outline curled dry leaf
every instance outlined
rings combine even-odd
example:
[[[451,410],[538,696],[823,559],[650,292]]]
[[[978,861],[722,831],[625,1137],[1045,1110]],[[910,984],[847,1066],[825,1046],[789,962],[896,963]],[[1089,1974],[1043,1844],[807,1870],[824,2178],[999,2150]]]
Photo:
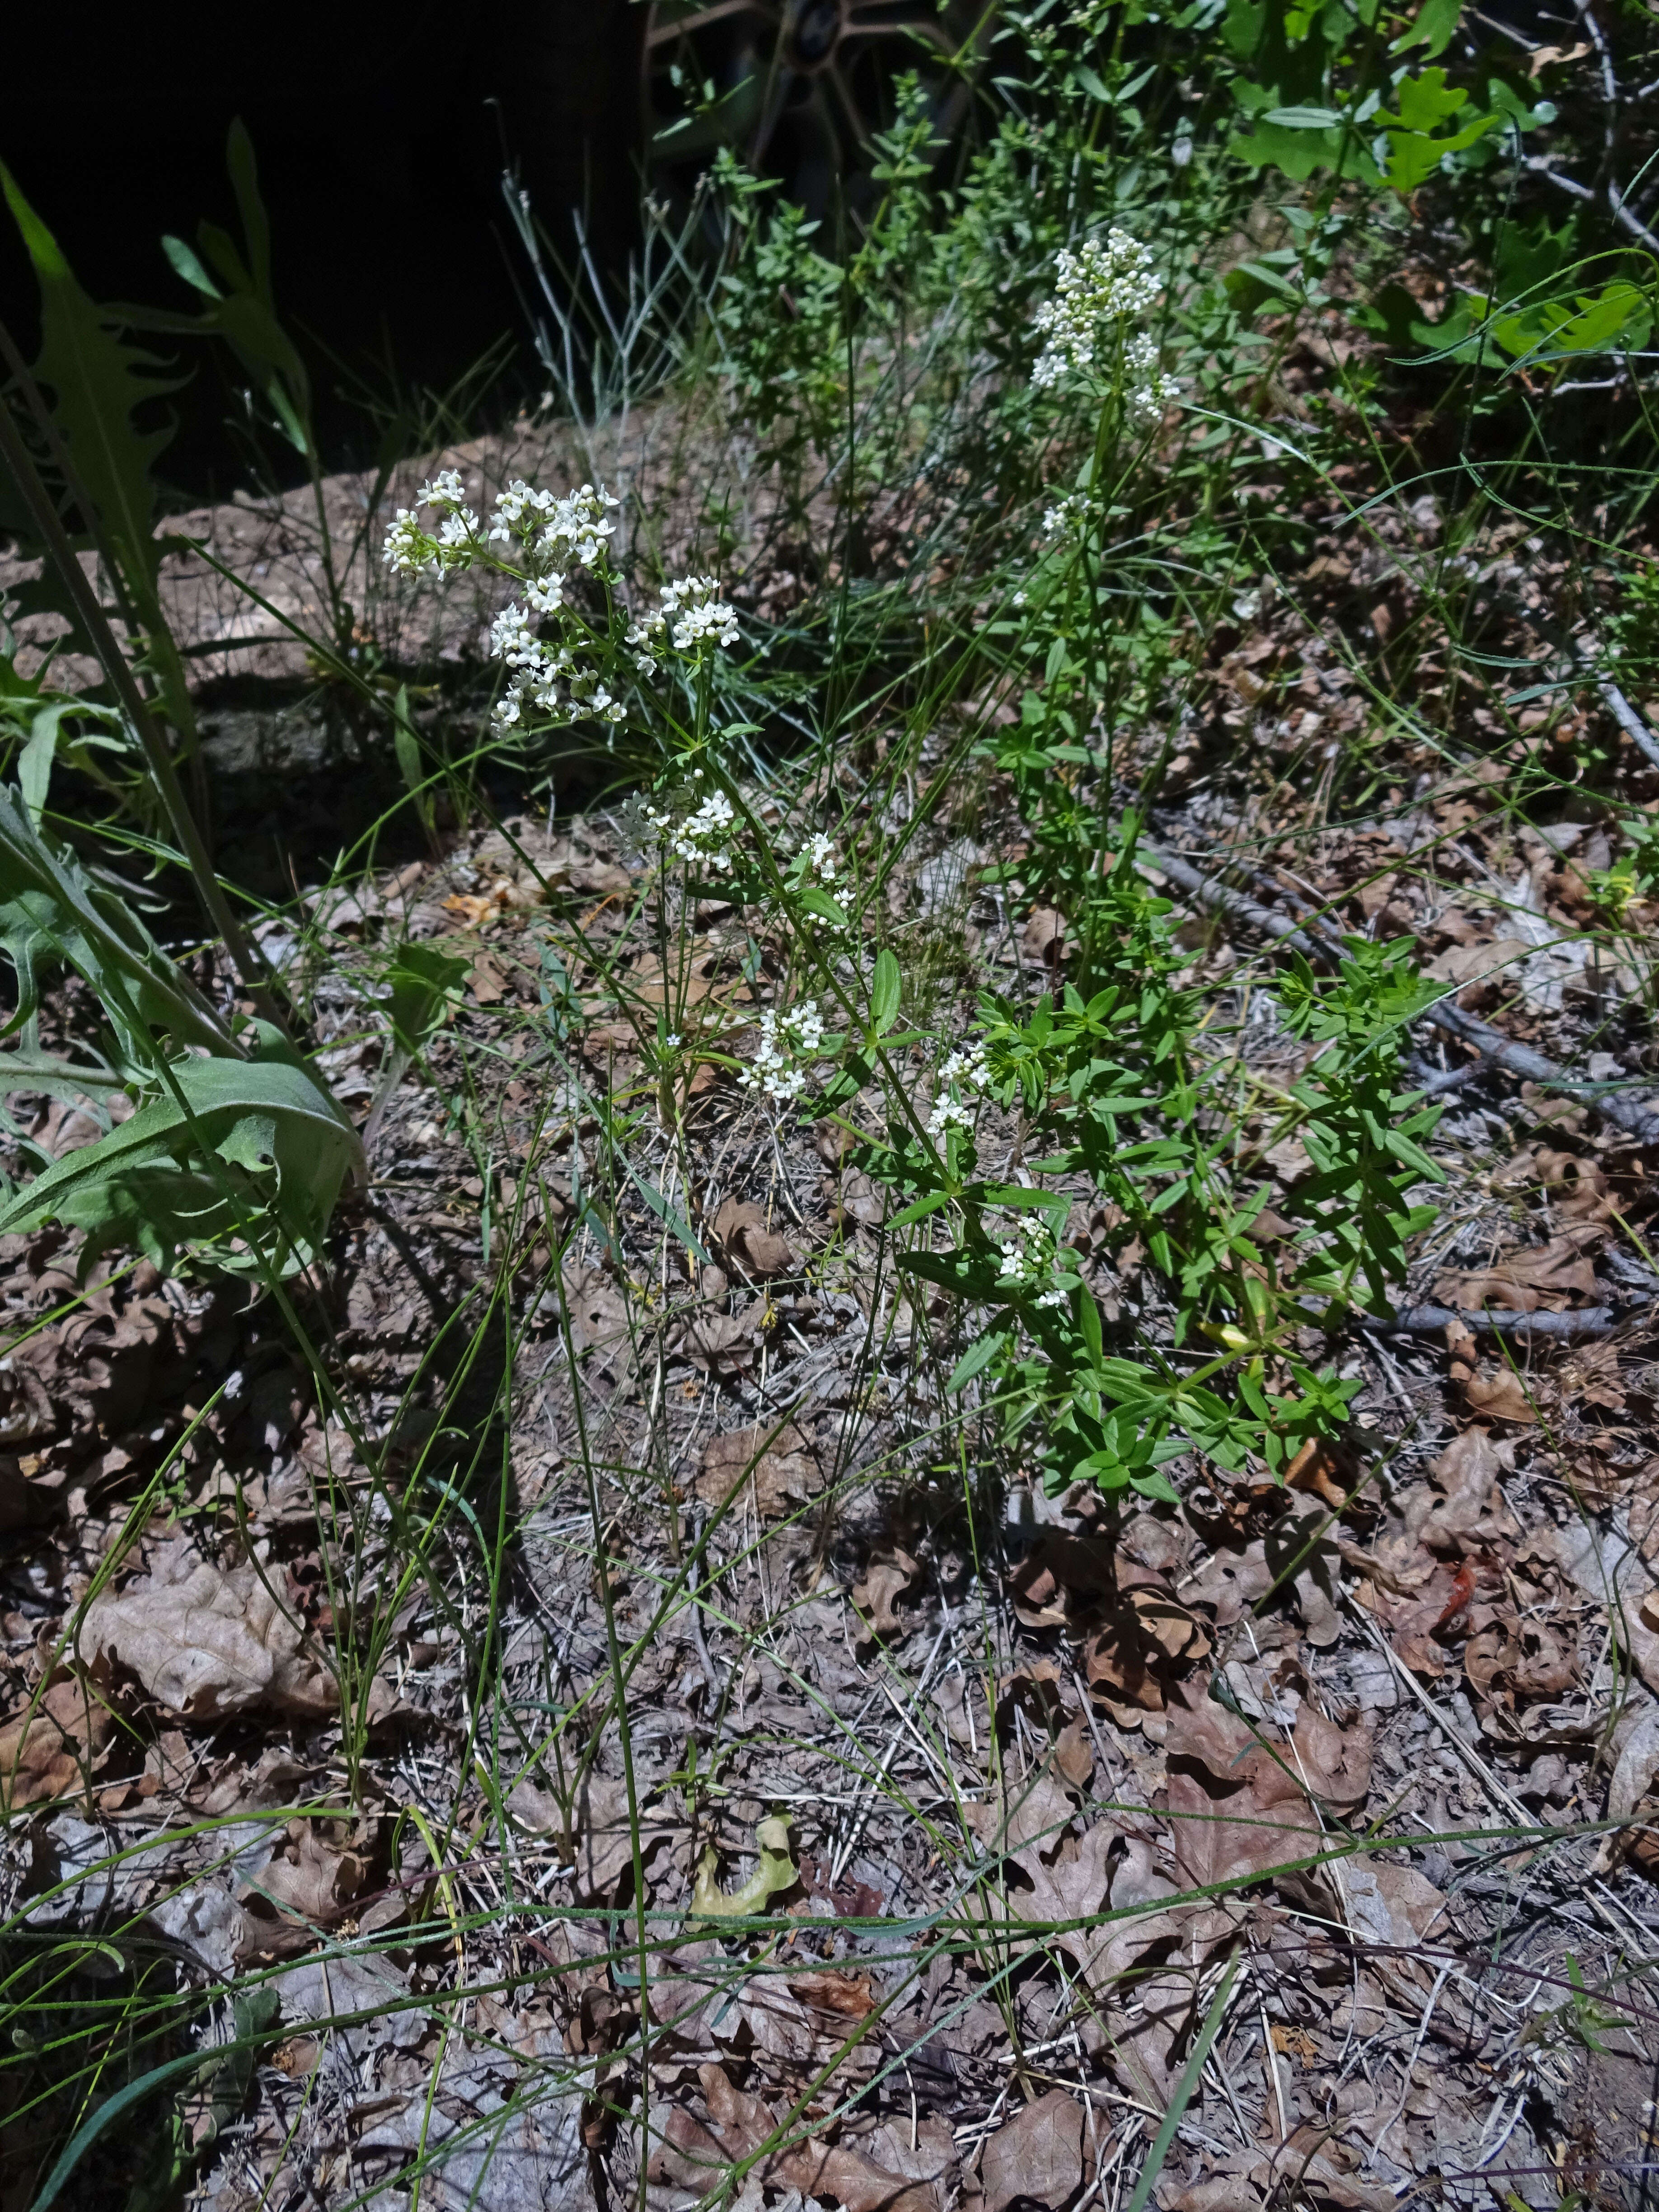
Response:
[[[1514,1252],[1478,1273],[1447,1273],[1437,1279],[1434,1294],[1437,1303],[1474,1312],[1491,1306],[1517,1312],[1563,1310],[1577,1301],[1594,1302],[1598,1293],[1594,1267],[1586,1249],[1605,1240],[1605,1231],[1597,1224],[1583,1222],[1538,1248]]]
[[[1443,1939],[1447,1931],[1447,1900],[1443,1893],[1415,1869],[1358,1856],[1344,1863],[1341,1871],[1343,1901],[1352,1929],[1363,1940],[1407,1952],[1426,1942]]]
[[[0,1814],[82,1790],[99,1762],[112,1723],[106,1707],[83,1680],[70,1678],[52,1684],[31,1711],[26,1709],[0,1729]]]
[[[1045,906],[1035,907],[1022,932],[1021,952],[1023,959],[1055,968],[1064,956],[1066,926],[1065,917],[1056,909]]]
[[[1371,1735],[1362,1720],[1346,1729],[1338,1727],[1304,1696],[1298,1711],[1291,1740],[1291,1764],[1311,1795],[1322,1803],[1346,1814],[1364,1802],[1369,1790],[1372,1752]]]
[[[608,1903],[624,1869],[632,1867],[635,1831],[630,1824],[627,1779],[589,1773],[578,1790],[572,1817],[572,1850],[576,1867],[573,1885],[577,1898],[583,1903]],[[644,1799],[647,1788],[641,1784],[638,1801],[641,1820],[640,1848],[646,1861],[669,1838],[669,1830],[660,1823],[646,1821]],[[513,1810],[521,1809],[515,1792]],[[536,1809],[526,1801],[524,1812]]]
[[[992,1850],[1018,1853],[1030,1845],[1050,1856],[1060,1846],[1076,1815],[1076,1806],[1049,1774],[1040,1772],[1031,1782],[1014,1786],[1006,1797],[964,1806],[964,1818],[977,1839]]]
[[[1182,1585],[1188,1603],[1206,1607],[1218,1629],[1235,1626],[1247,1609],[1272,1589],[1276,1577],[1267,1559],[1265,1539],[1256,1538],[1241,1548],[1219,1548],[1194,1577]]]
[[[1463,1653],[1464,1674],[1475,1693],[1477,1708],[1486,1717],[1495,1705],[1562,1696],[1577,1681],[1579,1671],[1576,1633],[1562,1624],[1546,1619],[1523,1618],[1512,1604],[1469,1606],[1467,1617],[1468,1633]]]
[[[1063,2089],[1053,2089],[1024,2108],[988,2137],[981,2156],[981,2179],[986,2212],[1004,2212],[1018,2199],[1031,2199],[1058,2212],[1079,2187],[1083,2176],[1083,2112],[1077,2100]]]
[[[602,1267],[593,1267],[578,1270],[566,1269],[564,1285],[573,1345],[578,1353],[591,1352],[599,1354],[602,1364],[612,1364],[628,1346],[628,1316],[625,1300],[607,1273]]]
[[[244,1910],[244,1929],[238,1955],[242,1959],[290,1956],[346,1917],[366,1885],[367,1859],[362,1847],[352,1842],[336,1842],[308,1821],[291,1823],[287,1840],[258,1875],[241,1886],[237,1894]]]
[[[1531,1183],[1540,1185],[1548,1195],[1552,1213],[1559,1219],[1569,1221],[1601,1221],[1610,1218],[1616,1204],[1608,1176],[1594,1159],[1556,1150],[1539,1142],[1524,1146],[1511,1160],[1490,1177],[1494,1191],[1520,1188]]]
[[[1127,1841],[1103,1821],[1076,1841],[1051,1834],[1012,1853],[1006,1895],[1002,1899],[988,1899],[976,1909],[983,1920],[995,1924],[998,1938],[1015,1950],[1042,1947],[1067,1954],[1098,1996],[1107,1997],[1121,1975],[1157,1948],[1170,1944],[1182,1933],[1184,1908],[1166,1911],[1162,1900],[1176,1893],[1176,1886],[1158,1870],[1149,1846],[1139,1838]],[[1045,1929],[1041,1937],[1021,1938],[1017,1932],[1021,1923]]]
[[[1112,1600],[1118,1589],[1118,1548],[1109,1537],[1048,1528],[1042,1529],[1011,1577],[1016,1613],[1024,1625],[1034,1627],[1060,1625],[1075,1613]]]
[[[875,2008],[876,2000],[867,1975],[830,1969],[819,1969],[790,1975],[787,1984],[795,1996],[811,2010],[842,2020],[858,2021],[866,2017]]]
[[[335,1711],[337,1687],[314,1638],[276,1596],[266,1571],[254,1561],[227,1571],[198,1559],[183,1542],[160,1552],[153,1572],[118,1594],[105,1593],[90,1604],[78,1637],[79,1651],[89,1665],[108,1661],[132,1673],[162,1707],[191,1718],[213,1718],[258,1708],[316,1718]]]
[[[709,1312],[695,1316],[684,1328],[672,1347],[706,1372],[722,1376],[741,1375],[754,1365],[759,1355],[761,1341],[761,1314],[758,1301],[734,1313]]]
[[[772,1978],[751,1977],[744,1983],[738,1996],[735,2012],[756,2051],[797,2065],[811,2060],[818,2040],[806,2008],[790,1990]],[[718,2031],[725,2041],[731,2039],[724,2027]]]
[[[1626,1820],[1652,1790],[1659,1771],[1659,1705],[1650,1705],[1630,1729],[1620,1750],[1608,1790],[1607,1813],[1611,1819]]]
[[[876,1227],[885,1218],[887,1203],[884,1194],[865,1170],[848,1166],[841,1174],[837,1195],[831,1214],[843,1216],[859,1225]]]
[[[1285,1487],[1307,1492],[1319,1498],[1334,1511],[1341,1511],[1347,1504],[1358,1473],[1352,1454],[1323,1439],[1313,1437],[1302,1445],[1285,1471]]]
[[[1398,2201],[1390,2188],[1361,2182],[1346,2166],[1348,2154],[1331,2139],[1328,2128],[1308,2125],[1297,2128],[1273,2154],[1249,2167],[1249,2180],[1270,2198],[1281,2189],[1294,2192],[1295,2200],[1330,2204],[1340,2212],[1394,2212]]]
[[[1471,1376],[1465,1384],[1465,1397],[1471,1411],[1483,1420],[1504,1421],[1516,1426],[1535,1426],[1540,1418],[1535,1401],[1538,1395],[1536,1386],[1530,1388],[1515,1370],[1507,1365]]]
[[[901,1636],[906,1632],[906,1623],[893,1611],[896,1601],[921,1575],[920,1564],[907,1553],[896,1547],[891,1558],[873,1562],[851,1593],[853,1603],[875,1634],[890,1637]]]
[[[696,1483],[696,1494],[712,1505],[723,1506],[735,1495],[738,1507],[752,1503],[763,1518],[781,1517],[817,1494],[823,1486],[811,1444],[793,1424],[763,1424],[719,1434],[708,1439]]]
[[[799,1257],[786,1237],[769,1225],[765,1210],[752,1201],[727,1197],[718,1208],[712,1224],[712,1235],[727,1259],[750,1277],[767,1278],[793,1272],[799,1266]]]
[[[1513,1534],[1513,1524],[1494,1492],[1500,1477],[1515,1467],[1515,1449],[1512,1443],[1498,1443],[1487,1428],[1474,1425],[1455,1437],[1428,1470],[1434,1487],[1418,1490],[1406,1503],[1403,1534],[1431,1549],[1465,1553],[1500,1533]],[[1494,1506],[1504,1518],[1493,1524]]]

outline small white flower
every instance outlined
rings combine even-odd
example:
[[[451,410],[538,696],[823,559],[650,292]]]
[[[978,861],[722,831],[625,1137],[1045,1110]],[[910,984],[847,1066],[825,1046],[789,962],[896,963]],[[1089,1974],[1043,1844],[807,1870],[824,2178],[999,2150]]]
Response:
[[[606,541],[615,531],[606,511],[620,504],[616,498],[588,483],[562,499],[517,478],[496,498],[490,539],[518,547],[527,564],[543,573],[560,563],[591,570],[599,568],[606,559]]]
[[[736,818],[735,810],[724,793],[716,789],[707,795],[691,813],[677,821],[670,811],[647,805],[642,810],[646,819],[664,840],[670,859],[728,873],[732,865],[732,835]]]
[[[563,575],[550,572],[526,582],[525,592],[526,602],[532,610],[541,615],[550,615],[564,605],[563,588],[566,580]]]
[[[827,833],[817,832],[808,838],[802,850],[806,866],[827,883],[835,880],[836,872],[833,840]]]
[[[541,666],[546,655],[532,620],[521,607],[514,603],[501,611],[493,620],[489,635],[490,653],[514,669],[534,670]]]
[[[1098,504],[1086,491],[1078,490],[1066,495],[1044,512],[1042,529],[1046,536],[1060,537],[1080,534],[1094,519],[1098,510]]]
[[[944,1138],[951,1126],[959,1127],[965,1130],[971,1130],[974,1121],[972,1111],[959,1100],[946,1095],[935,1101],[927,1125],[929,1133],[937,1140]]]
[[[429,541],[414,510],[399,509],[383,541],[383,563],[398,574],[413,574],[436,568]]]
[[[1043,1224],[1015,1224],[1011,1239],[1003,1245],[1000,1279],[1024,1288],[1037,1282],[1052,1269],[1054,1255],[1054,1241]]]
[[[417,495],[418,502],[422,505],[459,505],[465,498],[465,486],[458,471],[452,469],[441,472],[434,478],[422,486]]]

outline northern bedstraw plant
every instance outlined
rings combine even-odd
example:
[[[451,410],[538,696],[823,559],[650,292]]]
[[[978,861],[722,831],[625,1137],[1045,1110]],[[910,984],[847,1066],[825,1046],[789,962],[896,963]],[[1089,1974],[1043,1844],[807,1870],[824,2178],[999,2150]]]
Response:
[[[316,1502],[343,1711],[343,1773],[271,1825],[362,1802],[374,1672],[418,1593],[461,1656],[464,1719],[392,1823],[387,1881],[415,1904],[386,1933],[329,1927],[314,1956],[421,1976],[377,2005],[428,2014],[434,2051],[402,2180],[490,2147],[524,2111],[583,2098],[595,2137],[636,2143],[639,2196],[661,2132],[648,2071],[665,2038],[665,1952],[723,1919],[710,2002],[741,2004],[779,1966],[765,1909],[794,1857],[771,1816],[750,1824],[757,1877],[717,1881],[706,1856],[734,1744],[757,1741],[748,1668],[787,1680],[831,1747],[848,1810],[821,1811],[840,1866],[879,1809],[923,1839],[942,1901],[826,2069],[808,2069],[775,2133],[844,2097],[836,2069],[954,1948],[994,2002],[1066,1930],[1018,1919],[1002,1845],[1052,1743],[1004,1790],[1009,1723],[994,1690],[964,1707],[1003,1835],[969,1818],[927,1677],[872,1658],[896,1715],[891,1747],[788,1672],[772,1628],[793,1594],[751,1614],[734,1594],[752,1542],[740,1490],[693,1503],[662,1418],[670,1332],[696,1319],[713,1243],[691,1112],[712,1072],[729,1077],[756,1158],[784,1158],[803,1133],[887,1205],[866,1241],[830,1234],[810,1261],[814,1285],[857,1310],[824,1525],[852,1478],[860,1411],[891,1413],[890,1468],[953,1482],[975,1566],[986,1573],[1003,1499],[1032,1480],[1166,1497],[1177,1458],[1269,1479],[1346,1425],[1345,1322],[1384,1313],[1436,1186],[1405,1042],[1426,996],[1401,944],[1334,945],[1328,974],[1247,966],[1218,988],[1162,896],[1146,827],[1167,794],[1159,775],[1206,701],[1196,668],[1304,526],[1297,502],[1331,462],[1334,414],[1294,449],[1273,388],[1305,315],[1322,315],[1376,177],[1445,174],[1510,135],[1464,117],[1412,28],[1332,9],[1292,39],[1273,9],[1229,9],[1220,61],[1201,42],[1211,13],[1097,9],[1064,27],[1043,8],[1007,17],[1006,109],[960,176],[940,185],[914,100],[883,151],[888,191],[861,239],[823,238],[728,164],[726,258],[687,275],[652,374],[677,361],[702,422],[732,420],[708,474],[729,550],[679,554],[648,579],[617,556],[617,510],[592,487],[501,485],[494,504],[442,475],[392,532],[394,566],[500,582],[480,750],[542,772],[550,734],[606,755],[638,794],[618,820],[640,862],[614,939],[550,902],[530,926],[545,1003],[490,1025],[459,1007],[459,964],[392,946],[357,1017],[392,1031],[386,1081],[419,1067],[433,1120],[465,1136],[482,1199],[477,1287],[404,1369],[396,1411],[373,1433],[325,1345],[307,1346],[319,1400],[336,1419]],[[128,1973],[117,2003],[98,1999],[89,1943],[19,1919],[6,1929],[20,2068],[54,2045],[73,2087],[56,2138],[70,2151],[117,2081],[163,2099],[204,2057],[221,1980],[161,1990],[141,1903],[119,1892],[97,1935]],[[451,2124],[445,2055],[504,1993],[561,1966],[571,1925],[583,1931],[581,2025],[493,2112]],[[636,1712],[643,1669],[678,1638],[698,1711],[658,1779],[685,1817],[696,1875],[682,1905],[648,1894]],[[503,1648],[513,1592],[532,1549],[544,1588],[601,1592],[605,1647],[578,1683],[545,1655],[533,1697]],[[568,1396],[569,1514],[549,1521],[514,1501],[511,1437],[520,1382]],[[583,1791],[615,1753],[627,1788],[627,1889],[582,1907],[552,1892],[582,1837]],[[649,1416],[643,1450],[575,1303],[598,1276]],[[1055,954],[975,963],[962,919],[969,902],[1002,947],[1039,901],[1058,919]],[[644,1070],[611,1086],[576,1049],[582,1024],[616,1012]],[[1340,810],[1372,770],[1359,743],[1339,761],[1283,762]],[[495,1121],[488,1099],[512,1048],[538,1103],[529,1138]],[[1301,1058],[1275,1085],[1245,1050],[1262,1006]],[[276,2032],[252,2005],[281,1967],[238,1976],[237,2058]],[[1265,1155],[1296,1141],[1310,1170],[1270,1226]],[[1643,848],[1597,886],[1614,921],[1646,894]],[[1109,1311],[1078,1217],[1140,1287]],[[967,1633],[988,1684],[1012,1674],[992,1605]],[[909,902],[926,841],[957,855],[926,917]],[[295,970],[360,954],[326,942],[324,901],[304,920]],[[719,973],[700,972],[702,913],[731,912]],[[747,588],[783,564],[799,590],[768,613]],[[1505,1814],[1490,1848],[1561,1840]],[[1281,490],[1252,514],[1231,494],[1255,470]],[[294,2110],[296,2140],[327,2090],[320,2060]],[[739,544],[719,472],[752,494]],[[1367,670],[1378,713],[1404,714],[1384,672]],[[1368,424],[1376,392],[1356,371],[1344,395]],[[1333,1822],[1313,1856],[1358,1847]],[[757,1285],[770,1330],[799,1326]]]

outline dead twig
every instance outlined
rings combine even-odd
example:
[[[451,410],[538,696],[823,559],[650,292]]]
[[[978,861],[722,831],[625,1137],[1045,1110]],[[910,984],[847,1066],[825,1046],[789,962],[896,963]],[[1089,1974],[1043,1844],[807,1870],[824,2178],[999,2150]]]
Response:
[[[1425,1010],[1424,1018],[1474,1047],[1485,1061],[1522,1079],[1573,1098],[1644,1146],[1659,1145],[1659,1110],[1620,1090],[1580,1082],[1544,1055],[1504,1036],[1501,1032],[1463,1011],[1449,997]],[[1328,939],[1316,939],[1302,927],[1245,895],[1201,874],[1191,863],[1149,843],[1141,848],[1150,863],[1190,896],[1325,965],[1340,963],[1340,949]]]
[[[1608,1336],[1625,1316],[1608,1307],[1595,1306],[1552,1312],[1510,1312],[1501,1309],[1474,1310],[1449,1309],[1431,1303],[1407,1308],[1390,1323],[1359,1316],[1361,1325],[1389,1337],[1431,1334],[1455,1325],[1474,1334],[1498,1336],[1509,1340],[1573,1342]]]

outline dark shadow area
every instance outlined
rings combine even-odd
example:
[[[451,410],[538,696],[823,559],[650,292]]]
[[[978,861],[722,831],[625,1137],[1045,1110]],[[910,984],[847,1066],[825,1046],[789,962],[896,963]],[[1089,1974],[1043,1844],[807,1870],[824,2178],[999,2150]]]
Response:
[[[238,230],[225,161],[226,132],[239,115],[252,135],[271,224],[277,304],[309,356],[327,465],[343,465],[373,453],[377,434],[358,381],[381,394],[452,386],[504,332],[523,341],[501,174],[510,161],[539,217],[563,247],[578,205],[601,264],[623,260],[635,227],[639,11],[626,0],[545,0],[529,15],[450,10],[422,0],[398,8],[357,3],[235,15],[189,0],[166,11],[117,10],[89,37],[85,20],[53,9],[25,10],[9,28],[9,81],[28,93],[8,104],[0,152],[93,298],[190,309],[195,302],[163,255],[163,233],[193,240],[202,218]],[[221,495],[247,477],[246,449],[233,428],[239,396],[214,366],[185,353],[180,362],[194,381],[173,401],[180,428],[161,465],[165,478],[194,499]],[[31,357],[38,343],[37,289],[14,225],[0,216],[0,312]],[[507,373],[505,404],[535,379],[527,345]]]

